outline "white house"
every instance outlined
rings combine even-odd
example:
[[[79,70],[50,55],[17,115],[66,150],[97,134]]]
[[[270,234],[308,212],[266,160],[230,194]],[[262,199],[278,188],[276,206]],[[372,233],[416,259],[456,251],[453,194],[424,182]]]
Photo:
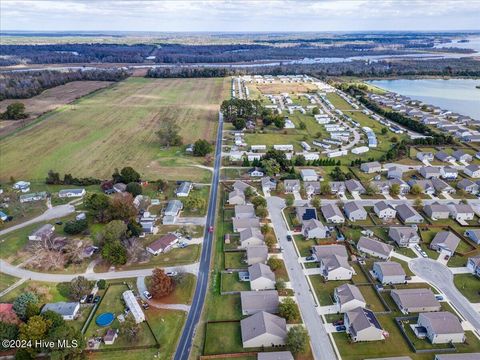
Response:
[[[402,267],[399,263],[391,261],[385,262],[375,262],[373,266],[373,270],[372,271],[376,278],[383,284],[401,284],[406,282],[405,278],[406,274]]]
[[[321,275],[327,280],[351,280],[354,271],[348,262],[348,254],[345,247],[342,245],[321,245],[313,247],[313,252],[319,264]]]
[[[381,219],[394,219],[396,216],[396,210],[390,206],[384,201],[380,201],[375,203],[374,207],[374,211],[377,216]]]
[[[134,318],[137,324],[142,322],[145,321],[145,316],[132,290],[126,290],[128,291],[123,292],[122,296],[124,300],[126,305],[130,310],[130,312]]]
[[[84,196],[86,192],[85,189],[81,188],[82,189],[64,189],[59,191],[59,197],[63,198],[64,197],[70,198],[73,197],[80,197]]]
[[[450,205],[450,207],[451,212],[450,213],[451,217],[457,220],[458,221],[466,221],[473,220],[475,215],[473,210],[471,206],[467,204],[454,204]]]
[[[425,328],[427,333],[427,337],[432,344],[462,343],[465,341],[464,331],[458,317],[451,313],[446,311],[439,312],[434,312],[420,313],[418,319],[417,325]]]
[[[318,180],[318,176],[314,169],[301,169],[300,173],[303,181],[316,181]]]
[[[390,258],[393,250],[393,246],[364,236],[361,236],[357,244],[357,249],[361,252],[367,254],[386,260]]]
[[[257,263],[248,267],[248,271],[250,280],[250,284],[251,290],[271,290],[275,289],[275,274],[271,270],[269,266],[261,263]]]
[[[366,307],[366,302],[363,296],[358,287],[357,286],[346,283],[334,289],[334,299],[338,312],[342,313],[353,310],[358,307]]]
[[[263,311],[254,314],[240,321],[242,344],[243,348],[254,348],[279,346],[284,345],[287,335],[286,320],[280,317]]]
[[[480,166],[472,164],[467,166],[464,169],[464,173],[469,176],[473,178],[480,178]]]
[[[52,311],[62,316],[63,319],[68,321],[70,320],[74,320],[77,315],[80,308],[80,302],[57,302],[55,303],[48,303],[43,306],[41,313],[43,314],[47,311]]]
[[[345,313],[344,318],[344,324],[347,334],[349,334],[353,342],[366,341],[377,341],[385,339],[385,333],[374,313],[367,309],[360,307],[357,308]]]

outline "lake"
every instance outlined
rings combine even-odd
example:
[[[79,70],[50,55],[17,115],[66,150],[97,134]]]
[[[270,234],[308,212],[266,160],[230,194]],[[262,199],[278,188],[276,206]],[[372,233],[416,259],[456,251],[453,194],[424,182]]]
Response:
[[[415,80],[398,79],[394,80],[377,80],[369,81],[369,83],[389,91],[395,92],[429,104],[438,106],[444,109],[450,110],[480,120],[480,90],[475,87],[480,84],[480,79],[450,79],[446,80],[440,79],[421,79]]]

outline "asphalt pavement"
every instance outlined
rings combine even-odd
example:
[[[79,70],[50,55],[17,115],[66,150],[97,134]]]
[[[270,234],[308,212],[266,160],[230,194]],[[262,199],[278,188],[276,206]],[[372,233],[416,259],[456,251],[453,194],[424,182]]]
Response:
[[[448,267],[434,260],[425,258],[417,258],[409,262],[410,269],[418,276],[435,286],[445,294],[447,298],[466,320],[476,329],[480,329],[480,314],[475,310],[471,304],[460,292],[455,286],[453,282],[453,274]]]
[[[337,358],[324,325],[317,311],[314,299],[306,279],[302,268],[298,261],[298,257],[296,253],[292,242],[287,241],[286,238],[288,231],[282,214],[282,210],[285,206],[284,200],[278,197],[268,197],[267,202],[268,208],[277,239],[284,250],[283,257],[287,270],[292,288],[294,289],[296,297],[302,316],[305,326],[309,333],[314,357],[317,360],[331,360]]]
[[[213,227],[215,223],[217,198],[221,161],[223,122],[223,115],[219,112],[219,120],[216,143],[214,169],[208,209],[206,223],[205,231],[197,283],[194,296],[182,334],[178,343],[176,352],[174,356],[174,360],[188,360],[195,333],[196,328],[200,319],[208,287],[209,276],[213,239],[215,232],[209,232],[209,226]]]

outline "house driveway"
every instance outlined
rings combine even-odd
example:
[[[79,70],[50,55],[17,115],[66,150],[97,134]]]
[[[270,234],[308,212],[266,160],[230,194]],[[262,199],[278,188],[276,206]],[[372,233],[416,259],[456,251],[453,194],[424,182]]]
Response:
[[[197,225],[204,226],[206,221],[206,217],[178,217],[175,222],[176,225]]]
[[[317,310],[320,315],[333,314],[337,313],[338,311],[337,306],[335,305],[331,305],[327,306],[319,306],[317,309]]]

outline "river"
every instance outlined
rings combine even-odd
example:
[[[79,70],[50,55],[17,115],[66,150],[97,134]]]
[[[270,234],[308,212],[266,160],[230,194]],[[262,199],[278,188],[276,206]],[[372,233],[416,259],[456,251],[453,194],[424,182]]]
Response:
[[[395,92],[424,102],[433,105],[465,115],[471,116],[473,118],[480,120],[480,89],[475,87],[480,85],[480,79],[420,79],[416,80],[400,79],[394,80],[377,80],[369,81],[369,83],[389,91]]]

